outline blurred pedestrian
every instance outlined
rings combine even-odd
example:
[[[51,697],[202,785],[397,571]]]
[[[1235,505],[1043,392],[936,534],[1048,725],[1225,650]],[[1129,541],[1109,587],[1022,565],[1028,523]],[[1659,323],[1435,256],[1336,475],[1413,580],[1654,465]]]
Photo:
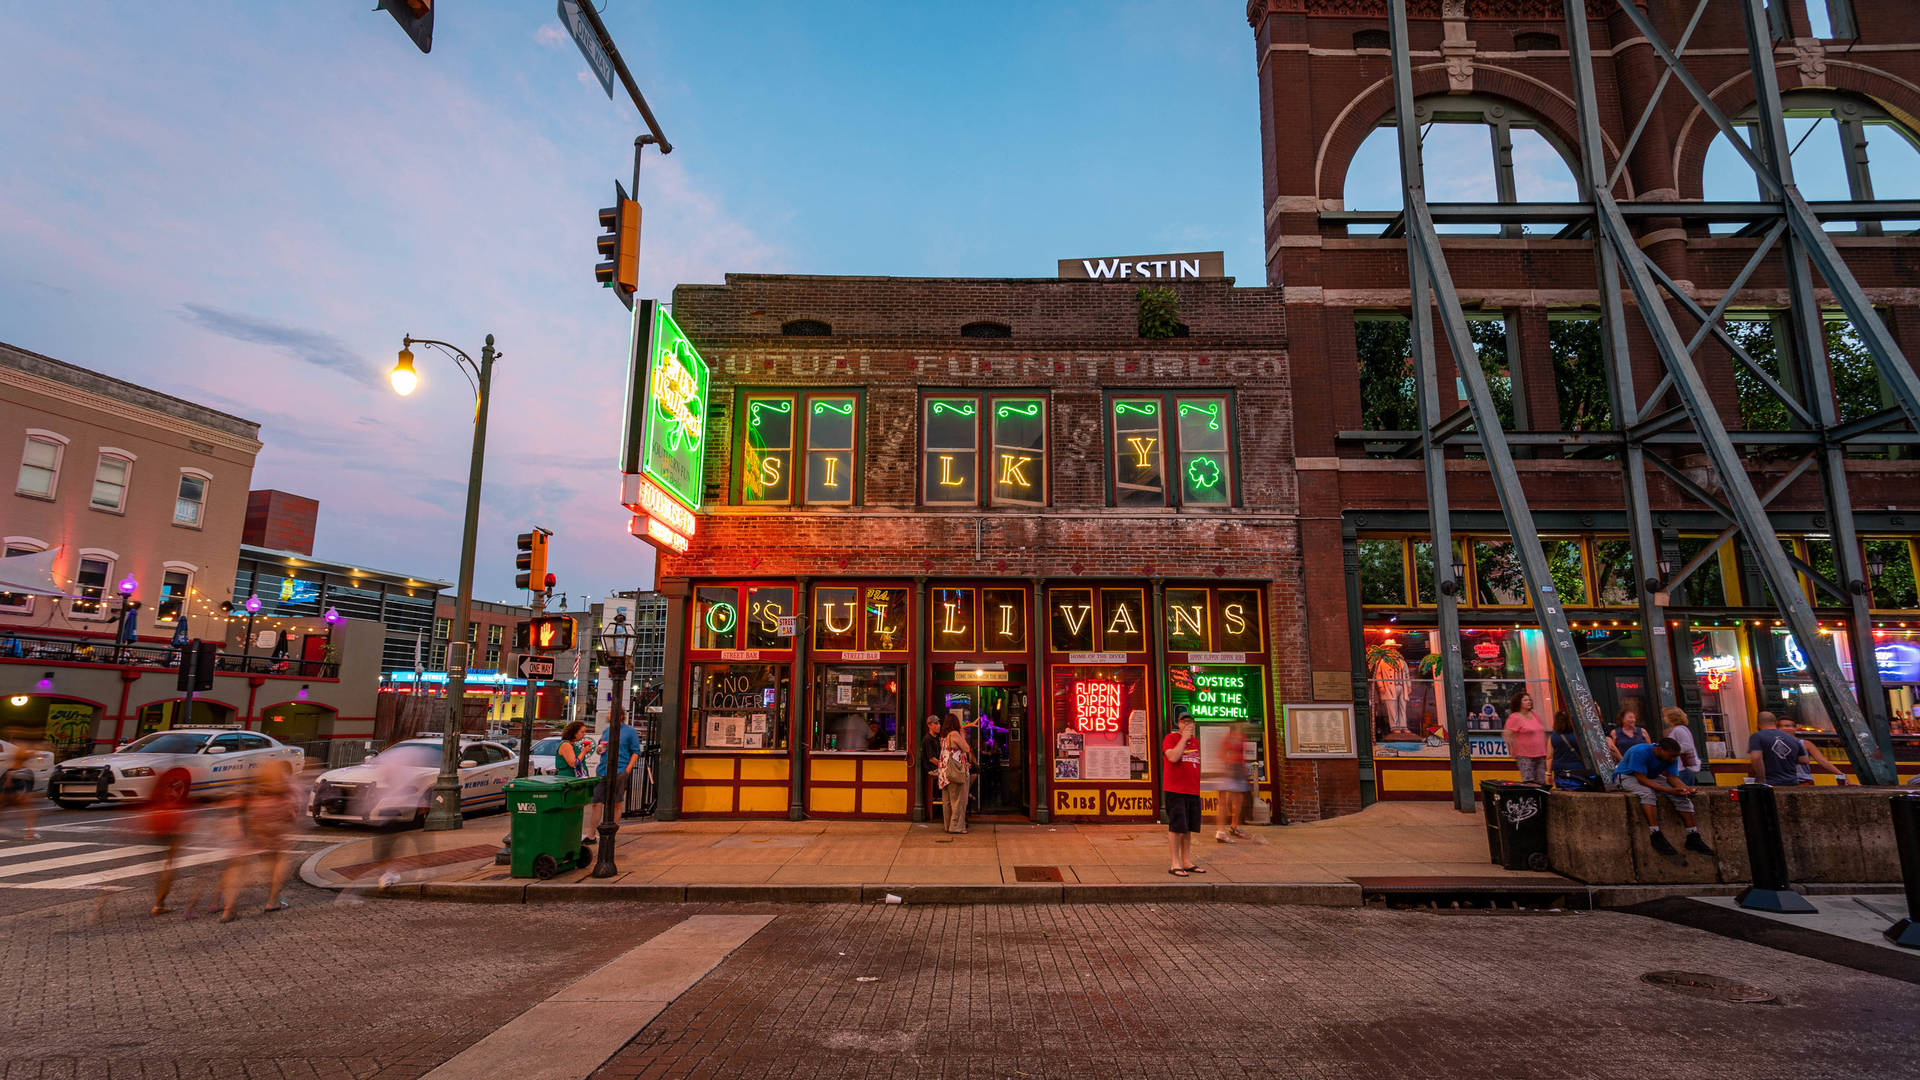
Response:
[[[236,802],[236,817],[242,849],[236,857],[228,862],[222,875],[223,911],[220,922],[233,922],[242,885],[242,873],[256,854],[264,857],[268,868],[269,886],[263,912],[268,914],[288,907],[280,895],[286,872],[286,858],[283,847],[297,811],[290,767],[282,760],[267,763],[253,783],[245,787]]]
[[[1544,725],[1535,712],[1532,695],[1523,690],[1512,696],[1510,710],[1502,734],[1518,770],[1520,782],[1546,785],[1549,750]]]
[[[166,770],[158,778],[153,789],[154,794],[144,807],[141,824],[150,840],[164,848],[163,865],[155,880],[155,894],[150,916],[168,914],[172,909],[166,907],[166,901],[175,877],[177,859],[188,833],[188,809],[190,805],[191,775],[185,768],[174,767]]]
[[[1697,785],[1700,762],[1693,733],[1684,709],[1670,706],[1662,709],[1661,718],[1664,736],[1673,740],[1682,748],[1678,764],[1678,776],[1683,783],[1689,786]]]
[[[1201,756],[1196,723],[1183,707],[1176,714],[1176,728],[1163,739],[1163,787],[1169,826],[1170,875],[1183,878],[1206,871],[1194,865],[1191,853],[1191,835],[1201,827],[1202,815],[1200,798]]]
[[[943,724],[939,779],[942,793],[946,832],[963,834],[967,832],[966,814],[969,795],[972,754],[958,717],[949,716]]]
[[[1219,747],[1221,762],[1214,781],[1217,800],[1215,841],[1222,843],[1233,843],[1235,838],[1248,838],[1240,828],[1251,789],[1251,780],[1247,760],[1250,743],[1241,724],[1236,722],[1225,725]]]
[[[40,801],[34,794],[35,780],[31,766],[42,749],[41,740],[27,729],[9,733],[13,736],[7,740],[4,757],[0,759],[0,808],[18,812],[22,817],[21,840],[28,841],[40,839],[36,829]]]
[[[1608,733],[1616,754],[1622,757],[1634,746],[1652,743],[1652,739],[1639,722],[1640,705],[1638,699],[1630,699],[1619,708],[1615,725]]]

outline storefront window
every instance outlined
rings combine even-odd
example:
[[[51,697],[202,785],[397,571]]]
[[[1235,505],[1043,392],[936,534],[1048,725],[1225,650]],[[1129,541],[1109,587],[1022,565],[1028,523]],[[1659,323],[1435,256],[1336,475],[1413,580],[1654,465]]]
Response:
[[[1557,593],[1563,605],[1585,605],[1587,601],[1584,555],[1581,543],[1577,540],[1543,540],[1541,546]]]
[[[693,648],[704,650],[730,650],[738,647],[740,617],[737,609],[738,590],[731,586],[704,586],[696,588],[692,615],[693,625]]]
[[[1877,608],[1902,610],[1920,608],[1920,592],[1917,592],[1911,543],[1905,540],[1869,540],[1865,543],[1869,568],[1876,559],[1884,565],[1879,577],[1873,578],[1872,605]]]
[[[977,472],[979,449],[979,409],[977,399],[930,397],[924,401],[923,431],[922,502],[928,504],[978,504]]]
[[[1205,589],[1167,588],[1165,592],[1167,640],[1167,650],[1180,652],[1197,651],[1210,651],[1212,647],[1209,629],[1209,591]]]
[[[791,634],[781,634],[780,621],[795,614],[792,587],[752,587],[748,589],[747,647],[751,649],[788,649],[792,647]]]
[[[1593,542],[1596,582],[1598,589],[1598,603],[1602,606],[1630,606],[1637,602],[1638,586],[1634,575],[1631,541],[1624,539],[1598,539]]]
[[[816,720],[812,748],[815,752],[904,751],[899,712],[901,668],[890,665],[828,665],[817,669],[814,703]]]
[[[854,459],[857,401],[852,396],[810,397],[808,408],[806,502],[810,504],[851,504],[854,492]]]
[[[1152,736],[1148,718],[1145,668],[1137,666],[1059,666],[1052,669],[1052,713],[1054,732],[1053,779],[1058,780],[1142,780],[1150,777]]]
[[[992,504],[1038,506],[1047,502],[1047,401],[1043,398],[994,398],[992,421],[993,473]]]
[[[1720,607],[1726,604],[1719,557],[1717,553],[1694,571],[1683,583],[1684,605],[1692,607]],[[1681,536],[1677,541],[1682,565],[1692,560],[1710,541],[1706,538]]]
[[[749,396],[744,404],[745,428],[742,498],[746,504],[788,504],[791,500],[794,399],[790,397]]]
[[[1472,545],[1474,564],[1475,595],[1480,606],[1525,606],[1528,600],[1518,554],[1510,540],[1475,540]]]
[[[1220,588],[1215,590],[1214,644],[1217,651],[1259,654],[1264,652],[1262,590],[1255,588]]]
[[[1114,503],[1121,506],[1162,506],[1166,501],[1164,470],[1164,439],[1161,401],[1156,398],[1116,399],[1112,402]]]
[[[1838,571],[1836,553],[1831,537],[1809,537],[1804,540],[1806,551],[1806,560],[1811,567],[1829,582],[1842,588],[1846,585]],[[1805,584],[1815,607],[1845,607],[1844,601],[1809,581]]]
[[[1027,624],[1026,589],[987,589],[982,590],[983,651],[1005,653],[1025,652],[1027,648]]]
[[[1731,629],[1695,629],[1688,637],[1692,679],[1696,680],[1699,692],[1701,719],[1707,736],[1706,751],[1708,757],[1743,756],[1751,725],[1747,712],[1746,679],[1737,643],[1738,631]]]
[[[938,588],[931,591],[931,607],[932,647],[934,652],[975,652],[977,643],[975,602],[976,590],[972,588]]]
[[[866,649],[882,651],[898,651],[907,649],[908,598],[905,589],[868,587],[865,591]]]
[[[1266,778],[1266,759],[1264,744],[1266,728],[1266,688],[1263,668],[1250,665],[1180,665],[1169,668],[1169,697],[1175,718],[1184,713],[1193,717],[1200,730],[1203,763],[1215,752],[1229,724],[1239,724],[1244,737],[1254,746],[1255,781],[1264,782]]]
[[[777,750],[787,747],[788,666],[776,664],[719,664],[697,663],[691,666],[687,747],[693,749]]]
[[[1404,542],[1396,539],[1362,539],[1357,542],[1361,598],[1363,605],[1402,606],[1407,603],[1406,572],[1404,561]]]
[[[1377,756],[1448,757],[1445,707],[1439,684],[1440,656],[1437,631],[1369,627],[1365,655]],[[1535,629],[1476,630],[1461,631],[1467,713],[1465,722],[1474,756],[1504,757],[1507,749],[1499,735],[1514,695],[1522,690],[1534,695],[1537,711],[1548,716],[1555,703],[1545,636]]]
[[[857,638],[859,607],[859,590],[854,587],[819,587],[814,590],[813,648],[817,650],[842,651],[858,649]]]
[[[1231,502],[1232,485],[1227,400],[1223,398],[1200,398],[1183,396],[1176,399],[1181,501],[1183,505],[1226,505]]]
[[[1099,591],[1100,606],[1101,650],[1111,652],[1139,652],[1146,650],[1145,629],[1144,591],[1136,589],[1103,589]]]
[[[1062,653],[1095,651],[1095,634],[1093,612],[1093,589],[1053,589],[1048,592],[1050,639],[1052,650]]]

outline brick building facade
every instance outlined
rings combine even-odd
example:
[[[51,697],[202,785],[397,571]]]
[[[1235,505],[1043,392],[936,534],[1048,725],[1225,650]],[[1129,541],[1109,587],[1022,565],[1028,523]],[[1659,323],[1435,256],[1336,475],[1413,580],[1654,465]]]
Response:
[[[1255,0],[1247,8],[1259,58],[1268,283],[1285,293],[1292,384],[1306,388],[1292,419],[1311,669],[1349,672],[1363,740],[1357,778],[1368,797],[1444,797],[1448,786],[1429,660],[1437,659],[1426,499],[1418,456],[1392,457],[1382,431],[1415,429],[1404,330],[1409,301],[1406,241],[1343,216],[1370,169],[1398,164],[1368,141],[1393,138],[1386,3],[1324,0]],[[1811,201],[1919,196],[1920,38],[1910,5],[1887,0],[1814,1],[1844,38],[1816,36],[1806,0],[1774,0],[1775,56],[1802,186]],[[1606,402],[1591,319],[1598,315],[1592,242],[1548,225],[1444,238],[1449,267],[1475,327],[1482,371],[1511,397],[1502,422],[1516,433],[1604,430]],[[1514,174],[1500,171],[1518,148],[1546,148],[1571,163],[1578,153],[1561,5],[1530,0],[1419,3],[1410,4],[1413,82],[1434,201],[1468,201],[1435,186],[1435,151],[1466,126],[1490,153],[1479,201],[1516,202]],[[1646,630],[1637,624],[1641,572],[1622,560],[1626,525],[1621,464],[1521,436],[1516,461],[1576,629],[1589,680],[1607,715],[1647,693]],[[1778,626],[1743,539],[1710,554],[1669,609],[1681,704],[1706,723],[1709,757],[1740,758],[1756,711],[1793,713],[1805,729],[1832,731],[1797,659],[1803,648]],[[1502,774],[1498,719],[1516,689],[1558,700],[1485,465],[1456,450],[1447,476],[1468,595],[1462,610],[1479,775]],[[1846,477],[1870,565],[1874,626],[1850,626],[1842,601],[1802,576],[1829,633],[1873,633],[1903,776],[1914,770],[1913,706],[1920,681],[1913,543],[1920,520],[1920,477],[1911,446],[1889,445],[1848,459]],[[1707,167],[1719,131],[1673,82],[1639,135],[1614,192],[1619,199],[1754,199],[1752,179],[1730,154]],[[1612,2],[1593,0],[1590,23],[1599,113],[1612,169],[1661,80],[1653,49]],[[1833,222],[1828,231],[1909,358],[1920,355],[1920,310],[1910,284],[1920,249],[1908,224]],[[1694,218],[1643,221],[1639,243],[1709,310],[1762,241]],[[1736,124],[1755,100],[1739,6],[1710,3],[1687,47],[1687,65]],[[1728,331],[1796,394],[1784,264],[1776,254],[1744,286],[1729,311]],[[1838,576],[1818,476],[1809,470],[1769,508],[1788,553],[1831,578]],[[1650,468],[1650,499],[1664,563],[1687,565],[1726,523]],[[1822,312],[1842,421],[1893,404],[1842,316]],[[1787,428],[1731,355],[1709,340],[1698,363],[1729,429]],[[1636,384],[1644,396],[1664,370],[1637,317],[1627,331]],[[1693,5],[1652,4],[1648,14],[1669,42],[1681,38]],[[1439,343],[1441,416],[1462,407],[1445,341]],[[1762,492],[1787,475],[1792,457],[1758,457],[1750,471]],[[1698,481],[1708,477],[1697,448],[1673,447],[1669,460]],[[1558,198],[1575,202],[1570,168]],[[1684,334],[1699,325],[1673,306]]]
[[[1277,288],[1237,288],[1224,279],[1173,283],[1186,336],[1144,340],[1135,285],[1083,280],[982,280],[728,275],[724,285],[678,287],[673,316],[712,368],[703,516],[689,552],[660,557],[660,590],[670,598],[663,813],[925,818],[930,794],[917,750],[929,714],[963,721],[981,753],[977,807],[1016,818],[1122,820],[1157,814],[1158,746],[1177,709],[1246,720],[1259,744],[1262,798],[1278,793],[1278,706],[1306,695],[1285,315]],[[1344,799],[1358,806],[1350,768]]]

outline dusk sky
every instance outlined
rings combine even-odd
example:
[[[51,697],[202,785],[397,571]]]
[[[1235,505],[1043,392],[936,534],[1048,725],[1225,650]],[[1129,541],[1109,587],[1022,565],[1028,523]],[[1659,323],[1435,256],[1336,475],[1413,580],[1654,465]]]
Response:
[[[553,568],[573,597],[632,587],[650,576],[650,547],[626,535],[614,461],[625,363],[626,311],[593,281],[595,211],[627,173],[639,119],[622,92],[608,102],[547,3],[452,1],[441,6],[432,54],[421,55],[389,16],[366,3],[215,3],[6,6],[0,23],[0,339],[261,422],[255,482],[321,500],[317,556],[451,580],[456,569],[472,400],[465,381],[439,354],[420,352],[421,390],[400,400],[384,380],[403,333],[448,339],[475,353],[489,330],[500,343],[475,594],[510,601],[513,534],[535,521],[556,528]],[[645,163],[642,295],[668,297],[677,282],[719,282],[725,272],[1051,277],[1059,257],[1224,249],[1229,275],[1262,283],[1260,151],[1253,42],[1240,3],[1110,2],[944,6],[904,4],[674,4],[611,0],[603,15],[676,150]]]

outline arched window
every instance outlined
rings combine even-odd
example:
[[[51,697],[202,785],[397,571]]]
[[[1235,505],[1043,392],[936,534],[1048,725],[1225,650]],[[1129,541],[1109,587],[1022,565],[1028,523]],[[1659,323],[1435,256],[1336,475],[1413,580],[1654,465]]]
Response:
[[[1784,123],[1794,179],[1803,197],[1812,202],[1920,199],[1920,139],[1880,106],[1865,99],[1827,92],[1809,91],[1783,95]],[[1703,172],[1703,195],[1706,200],[1747,201],[1760,194],[1758,179],[1722,133],[1709,148]],[[1828,231],[1868,235],[1914,231],[1920,222],[1908,221],[1870,222],[1828,221]],[[1751,146],[1758,146],[1756,110],[1749,109],[1735,120]],[[1742,225],[1714,225],[1714,231],[1732,232]]]
[[[1415,116],[1421,130],[1421,150],[1428,202],[1507,203],[1577,201],[1578,190],[1571,164],[1577,157],[1551,134],[1539,120],[1508,102],[1472,96],[1439,96],[1416,101]],[[1348,166],[1343,194],[1346,208],[1357,210],[1403,209],[1395,120],[1389,113],[1364,140]],[[1521,235],[1526,228],[1514,225],[1441,225],[1440,232]]]
[[[1552,33],[1536,32],[1521,32],[1514,35],[1515,50],[1520,51],[1558,51],[1561,47],[1560,39]]]
[[[1013,335],[1011,329],[1008,325],[987,321],[977,321],[963,325],[960,330],[960,335],[964,338],[1009,338]]]
[[[1354,49],[1388,49],[1390,45],[1390,39],[1388,31],[1381,29],[1364,29],[1355,32],[1352,38]]]
[[[832,332],[830,325],[822,321],[801,319],[790,321],[782,324],[781,331],[784,336],[830,336]]]

